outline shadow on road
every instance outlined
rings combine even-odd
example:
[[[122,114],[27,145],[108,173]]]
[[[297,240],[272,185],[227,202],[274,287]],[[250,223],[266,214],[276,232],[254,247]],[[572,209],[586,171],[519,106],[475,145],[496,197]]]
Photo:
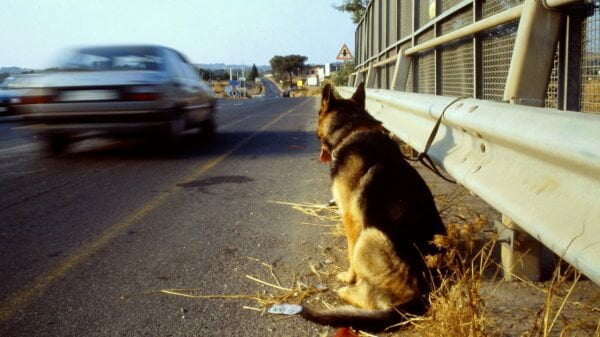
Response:
[[[100,160],[141,160],[154,159],[175,160],[198,159],[224,154],[244,142],[242,146],[230,155],[235,156],[245,156],[249,159],[254,159],[259,157],[280,156],[295,156],[313,154],[317,159],[319,148],[317,138],[313,132],[295,131],[267,131],[256,134],[252,132],[224,132],[218,133],[208,140],[197,135],[185,137],[175,143],[163,140],[152,139],[144,140],[125,140],[102,143],[95,146],[86,146],[78,148],[76,143],[69,152],[49,158],[55,160],[95,161]]]

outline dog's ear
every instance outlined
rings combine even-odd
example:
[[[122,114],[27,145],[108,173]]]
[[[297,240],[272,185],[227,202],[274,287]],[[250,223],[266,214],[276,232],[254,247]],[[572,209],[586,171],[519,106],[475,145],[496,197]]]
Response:
[[[355,92],[351,98],[351,100],[361,107],[363,110],[365,107],[365,97],[366,99],[364,82],[361,82],[357,88]]]
[[[321,112],[323,112],[327,111],[329,107],[335,105],[336,101],[335,95],[334,94],[334,90],[331,85],[331,84],[327,83],[323,89],[322,93],[322,97]]]

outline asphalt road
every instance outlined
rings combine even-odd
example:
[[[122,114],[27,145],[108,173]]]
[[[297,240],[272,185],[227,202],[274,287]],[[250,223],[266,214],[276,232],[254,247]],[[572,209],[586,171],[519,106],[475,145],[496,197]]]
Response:
[[[324,202],[329,199],[328,168],[318,162],[318,143],[314,133],[319,101],[315,98],[282,98],[267,94],[262,99],[221,101],[218,115],[218,134],[211,141],[201,142],[196,138],[188,138],[177,151],[156,142],[89,140],[79,143],[67,154],[52,158],[45,157],[42,145],[36,137],[10,123],[0,125],[0,336],[314,336],[326,330],[297,318],[281,319],[243,308],[256,305],[254,301],[237,299],[194,299],[157,294],[162,289],[193,288],[201,295],[255,294],[266,290],[261,285],[248,279],[246,274],[267,280],[271,274],[257,259],[275,266],[275,272],[284,284],[291,284],[294,274],[308,270],[307,258],[318,259],[322,229],[304,225],[308,216],[271,201],[302,202]]]

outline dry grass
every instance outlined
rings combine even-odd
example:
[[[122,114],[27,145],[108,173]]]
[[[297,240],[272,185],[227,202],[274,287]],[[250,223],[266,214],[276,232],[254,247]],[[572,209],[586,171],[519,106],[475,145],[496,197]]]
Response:
[[[310,96],[312,97],[321,95],[322,89],[321,87],[304,87],[290,93],[292,97],[306,97]]]
[[[216,95],[220,95],[224,94],[225,88],[228,84],[228,82],[226,81],[213,81],[211,83],[213,90]]]
[[[485,303],[480,292],[485,273],[492,263],[492,251],[495,245],[495,240],[488,241],[481,248],[477,248],[476,234],[480,232],[485,224],[485,218],[473,223],[460,225],[452,224],[448,226],[448,236],[436,236],[434,243],[438,246],[445,249],[445,253],[435,256],[425,256],[428,266],[446,270],[445,275],[440,284],[430,295],[431,306],[427,315],[418,319],[410,319],[407,323],[411,325],[411,332],[420,336],[477,337],[486,336],[486,318]]]
[[[545,297],[540,309],[533,313],[534,318],[530,329],[521,336],[526,337],[577,336],[591,336],[600,337],[600,309],[598,305],[600,301],[600,292],[590,297],[584,302],[572,299],[583,275],[571,266],[559,263],[546,287],[541,287],[530,281],[521,279],[520,281],[537,290]]]
[[[600,79],[595,78],[591,78],[584,81],[582,91],[582,106],[581,111],[585,112],[600,113]]]
[[[271,280],[264,280],[252,275],[246,275],[247,279],[258,285],[261,291],[254,294],[205,294],[202,289],[193,288],[189,289],[167,289],[146,293],[147,294],[161,294],[203,300],[223,299],[232,300],[242,300],[255,302],[253,306],[243,305],[242,308],[259,312],[263,314],[272,306],[278,304],[300,304],[309,299],[316,300],[327,306],[332,306],[326,296],[322,297],[317,296],[329,290],[327,285],[341,269],[333,263],[337,259],[328,247],[321,247],[325,264],[308,264],[308,271],[300,275],[294,275],[290,285],[286,286],[282,284],[271,264],[252,257],[246,257],[249,261],[254,262],[266,269],[270,275]],[[340,225],[341,218],[337,208],[320,204],[280,202],[275,200],[270,202],[291,207],[296,210],[314,218],[316,222],[303,224],[305,225],[322,227],[327,230],[326,234],[340,239],[343,235]]]
[[[443,255],[425,257],[430,266],[446,270],[445,277],[430,295],[430,310],[424,317],[408,317],[397,332],[385,333],[386,336],[461,337],[485,337],[508,336],[531,337],[570,336],[600,336],[600,320],[594,321],[600,314],[600,309],[597,305],[600,300],[600,293],[585,303],[570,300],[581,276],[570,267],[563,273],[559,267],[550,283],[544,287],[523,281],[531,287],[540,291],[540,295],[545,297],[544,304],[531,314],[531,325],[524,334],[513,335],[495,326],[498,318],[494,317],[486,305],[489,294],[482,293],[482,283],[490,282],[489,271],[498,267],[492,253],[496,245],[496,239],[480,231],[488,226],[487,219],[457,206],[456,203],[462,192],[456,191],[448,195],[435,196],[444,213],[451,213],[453,218],[465,221],[448,225],[448,235],[435,237],[434,243],[446,249]],[[290,207],[311,217],[315,220],[304,225],[322,227],[325,234],[331,235],[331,243],[325,247],[319,246],[325,262],[308,264],[302,276],[294,275],[289,286],[282,285],[271,264],[252,258],[247,259],[267,269],[271,279],[264,280],[252,275],[245,275],[248,280],[255,283],[260,290],[255,294],[203,294],[200,289],[164,289],[157,293],[196,299],[224,299],[252,301],[255,305],[242,305],[244,309],[265,313],[274,304],[296,304],[307,303],[327,306],[340,305],[339,300],[332,290],[340,286],[334,275],[343,269],[335,262],[346,263],[341,217],[336,208],[319,204],[270,201],[273,203]],[[574,308],[589,314],[572,316],[564,313]],[[360,336],[374,336],[360,331],[355,333]],[[582,335],[581,331],[590,332]]]
[[[275,201],[269,201],[276,204],[291,206],[293,209],[312,217],[315,218],[315,222],[311,223],[302,223],[305,225],[328,228],[331,231],[324,233],[337,237],[344,237],[344,233],[341,222],[342,218],[336,206],[329,206],[321,204],[301,203],[294,203]]]
[[[273,280],[269,281],[263,280],[251,275],[246,275],[246,278],[261,286],[265,287],[271,291],[264,291],[253,294],[203,294],[201,289],[164,289],[152,293],[157,293],[181,297],[206,300],[213,299],[249,300],[255,302],[255,306],[243,306],[244,309],[258,311],[263,313],[270,307],[274,305],[283,303],[300,304],[311,297],[326,290],[328,288],[319,285],[315,286],[308,285],[304,282],[294,279],[290,287],[283,286],[274,271],[272,265],[255,258],[247,257],[251,261],[256,262],[267,268]]]
[[[526,285],[540,291],[540,296],[547,296],[542,306],[529,314],[535,318],[525,334],[512,335],[495,326],[495,318],[486,305],[489,294],[482,291],[483,283],[502,284],[495,278],[501,271],[493,253],[497,244],[496,237],[484,232],[489,226],[487,219],[464,206],[459,206],[459,200],[467,192],[463,189],[457,189],[447,195],[435,195],[438,206],[445,217],[454,219],[458,223],[448,224],[448,235],[435,237],[435,244],[446,249],[443,255],[426,257],[429,265],[447,268],[446,276],[438,287],[430,295],[430,310],[424,317],[410,317],[402,323],[400,329],[389,336],[458,337],[485,337],[508,336],[531,337],[568,336],[591,336],[600,337],[600,321],[593,321],[599,316],[591,314],[600,312],[596,303],[600,301],[600,294],[593,296],[588,303],[581,303],[570,299],[580,277],[571,267],[565,274],[557,269],[551,282],[541,287],[532,282],[521,281]],[[311,224],[321,226],[335,226],[336,232],[329,231],[328,234],[343,235],[340,224],[341,218],[335,207],[329,207],[313,204],[298,204],[277,202],[314,217],[317,222],[329,222],[329,225]],[[579,310],[575,317],[570,314],[568,319],[565,311],[575,307]],[[370,336],[363,332],[357,332],[362,336]],[[335,280],[333,284],[330,288],[335,289]],[[326,297],[320,293],[319,298]],[[334,271],[327,275],[335,275]]]

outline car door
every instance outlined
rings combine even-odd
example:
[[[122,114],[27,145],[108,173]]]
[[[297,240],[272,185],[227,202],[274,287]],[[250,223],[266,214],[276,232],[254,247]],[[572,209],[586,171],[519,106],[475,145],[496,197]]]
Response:
[[[211,98],[208,92],[203,88],[199,76],[193,67],[182,55],[175,51],[171,51],[178,70],[178,81],[181,91],[185,98],[185,102],[183,109],[185,110],[188,123],[195,125],[209,118],[211,107]]]
[[[187,83],[183,69],[180,65],[179,57],[176,53],[169,49],[165,49],[164,52],[166,68],[169,76],[169,96],[175,105],[181,107],[188,105],[190,99],[187,87]]]
[[[184,59],[182,57],[182,61],[181,65],[186,76],[190,98],[189,105],[186,107],[189,111],[189,116],[193,123],[196,124],[206,120],[209,116],[211,108],[211,102],[209,94],[203,87],[198,74],[194,67]]]

